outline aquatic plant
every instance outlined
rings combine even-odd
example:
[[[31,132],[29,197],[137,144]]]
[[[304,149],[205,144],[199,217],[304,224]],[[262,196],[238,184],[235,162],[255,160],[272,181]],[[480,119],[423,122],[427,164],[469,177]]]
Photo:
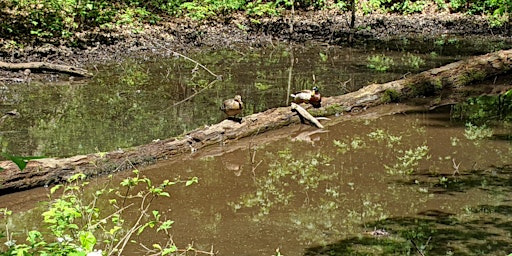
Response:
[[[278,152],[277,157],[269,165],[266,175],[255,178],[256,191],[254,193],[242,195],[239,202],[230,202],[229,204],[235,211],[244,207],[250,208],[257,206],[259,210],[258,217],[262,217],[270,213],[271,209],[283,205],[288,205],[293,198],[300,192],[307,194],[308,192],[316,190],[321,184],[334,178],[337,174],[329,174],[321,172],[319,168],[328,164],[332,159],[325,155],[319,154],[309,155],[298,158],[294,157],[290,149],[286,149]],[[295,191],[290,189],[290,183],[295,183],[301,187],[303,191]]]
[[[467,123],[466,126],[465,130],[464,135],[467,139],[475,142],[476,143],[484,139],[492,137],[493,133],[493,130],[486,125],[478,126],[474,125],[471,123]]]
[[[383,165],[389,174],[402,174],[409,175],[415,172],[415,168],[419,165],[419,161],[424,159],[428,159],[431,157],[428,155],[429,149],[427,145],[423,145],[417,147],[413,149],[404,150],[400,150],[397,152],[403,154],[396,157],[398,161],[394,166]]]
[[[416,55],[409,53],[406,54],[406,55],[402,57],[402,62],[406,65],[414,69],[414,70],[418,70],[422,66],[425,64],[425,61],[420,57]]]
[[[387,71],[388,69],[394,65],[394,60],[391,58],[382,54],[377,54],[379,55],[374,55],[367,58],[368,63],[367,66],[368,68],[383,72]]]

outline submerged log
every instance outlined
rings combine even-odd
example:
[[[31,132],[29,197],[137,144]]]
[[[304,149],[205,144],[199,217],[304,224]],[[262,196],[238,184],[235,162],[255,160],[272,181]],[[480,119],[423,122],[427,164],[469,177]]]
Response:
[[[17,63],[9,63],[0,61],[0,69],[17,70],[21,70],[30,69],[28,70],[41,69],[55,71],[69,74],[84,77],[88,77],[92,76],[87,70],[71,66],[41,62]]]
[[[153,163],[158,160],[170,158],[182,153],[192,152],[213,144],[221,144],[295,123],[299,123],[299,118],[291,112],[289,107],[279,107],[244,117],[240,123],[229,120],[225,120],[217,124],[207,127],[198,129],[188,133],[180,139],[175,138],[159,141],[129,149],[110,152],[76,156],[68,158],[51,158],[31,160],[22,172],[13,162],[7,161],[0,162],[0,167],[4,169],[0,174],[0,194],[14,192],[40,186],[49,185],[65,181],[68,177],[80,172],[90,176],[111,173],[121,170]],[[353,111],[397,100],[405,100],[410,97],[435,95],[444,90],[454,91],[461,90],[470,83],[499,75],[510,70],[512,62],[512,50],[507,50],[470,58],[441,67],[433,69],[399,80],[383,84],[372,84],[354,92],[339,96],[322,98],[323,107],[318,109],[310,109],[309,112],[314,116],[324,116],[349,111]]]

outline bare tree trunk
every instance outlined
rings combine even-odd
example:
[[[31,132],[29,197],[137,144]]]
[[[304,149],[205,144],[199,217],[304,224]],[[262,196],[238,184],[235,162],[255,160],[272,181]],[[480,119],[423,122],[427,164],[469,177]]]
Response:
[[[349,36],[348,41],[349,45],[352,45],[354,41],[355,29],[356,8],[356,0],[352,0],[350,1],[350,5],[351,17],[349,27]]]

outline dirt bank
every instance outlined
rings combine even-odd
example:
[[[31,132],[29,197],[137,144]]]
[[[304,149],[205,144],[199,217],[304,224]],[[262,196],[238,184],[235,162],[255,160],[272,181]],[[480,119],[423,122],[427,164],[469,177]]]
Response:
[[[169,49],[183,53],[197,50],[203,47],[214,48],[226,48],[271,47],[278,42],[303,43],[307,41],[313,41],[336,45],[348,45],[349,25],[349,14],[330,10],[312,12],[288,13],[281,17],[263,18],[257,22],[253,22],[243,15],[237,14],[222,19],[228,22],[207,21],[199,22],[183,19],[176,19],[145,27],[137,33],[130,27],[118,28],[114,30],[103,30],[85,31],[76,35],[78,39],[71,48],[64,43],[49,41],[40,45],[34,45],[14,50],[7,47],[7,41],[0,39],[0,61],[15,63],[41,61],[80,67],[91,67],[93,63],[119,61],[131,55],[152,54],[170,55]],[[477,16],[467,16],[459,14],[446,14],[418,14],[402,16],[387,14],[357,16],[354,46],[373,44],[383,46],[382,42],[391,42],[405,39],[420,41],[429,41],[438,39],[444,36],[450,36],[478,38],[488,41],[507,41],[512,33],[508,27],[500,28],[491,28],[485,18]],[[0,77],[24,77],[23,72],[8,72],[0,69]],[[475,46],[475,54],[481,54],[489,50]],[[52,81],[60,77],[52,76]],[[294,25],[290,33],[290,24]]]

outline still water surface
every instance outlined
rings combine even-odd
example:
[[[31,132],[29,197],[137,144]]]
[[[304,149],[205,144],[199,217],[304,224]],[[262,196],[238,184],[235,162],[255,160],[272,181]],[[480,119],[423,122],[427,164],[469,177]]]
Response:
[[[450,119],[448,107],[437,112],[426,113],[411,111],[391,116],[376,117],[371,110],[363,117],[345,115],[325,122],[326,130],[322,132],[306,125],[294,125],[242,140],[226,146],[218,145],[143,169],[142,174],[150,178],[155,184],[167,179],[198,177],[199,183],[188,187],[177,185],[170,188],[170,198],[158,198],[152,205],[162,212],[165,218],[175,220],[172,230],[174,242],[182,249],[192,242],[195,248],[208,251],[212,248],[220,255],[273,255],[278,248],[285,255],[414,255],[416,251],[413,242],[428,255],[504,255],[511,252],[511,182],[512,144],[497,135],[510,133],[495,126],[493,137],[479,140],[469,140],[464,125]],[[45,188],[17,195],[37,201]],[[0,198],[0,204],[16,207],[16,194]],[[154,236],[143,235],[137,240],[149,245],[163,241]],[[142,255],[141,247],[133,245],[124,255]],[[128,171],[117,175],[116,180],[131,175]],[[38,213],[26,214],[37,223]],[[95,182],[101,186],[105,179],[99,177]],[[381,236],[373,234],[375,230],[384,232]],[[390,105],[376,108],[395,108]]]
[[[6,112],[15,109],[20,113],[21,118],[7,118],[0,126],[8,152],[14,155],[62,157],[108,151],[145,144],[157,139],[166,139],[205,125],[217,123],[226,117],[218,109],[224,99],[240,94],[245,102],[244,116],[250,114],[289,104],[289,94],[302,89],[310,89],[317,85],[324,96],[340,95],[360,88],[371,83],[388,81],[454,61],[463,57],[459,51],[454,54],[432,44],[431,51],[413,51],[359,48],[346,48],[316,45],[251,49],[241,52],[233,50],[211,51],[205,50],[189,56],[202,64],[216,75],[223,76],[221,81],[191,61],[169,55],[164,57],[151,55],[127,59],[121,63],[106,63],[89,68],[97,73],[92,79],[79,82],[65,82],[57,84],[28,84],[10,85],[3,93],[4,100],[0,110]],[[394,65],[386,72],[378,72],[367,67],[369,56],[385,55],[394,60]]]
[[[510,181],[512,149],[510,142],[500,139],[511,132],[495,126],[492,137],[476,141],[468,140],[464,124],[450,120],[449,108],[435,113],[411,112],[378,118],[336,117],[325,123],[327,130],[320,132],[306,125],[295,125],[242,140],[227,146],[215,146],[146,168],[141,172],[156,183],[166,179],[198,177],[199,183],[189,187],[177,185],[171,188],[171,197],[157,200],[153,204],[166,218],[174,220],[173,237],[180,249],[193,242],[195,248],[208,251],[212,248],[220,255],[273,255],[278,248],[285,255],[415,255],[416,247],[430,255],[504,255],[510,252],[512,225],[509,220],[512,211]],[[462,58],[461,52],[439,51],[436,47],[414,51],[316,46],[254,49],[245,52],[227,51],[204,52],[191,56],[224,79],[219,81],[202,69],[194,70],[195,64],[169,55],[165,58],[143,57],[119,63],[97,66],[98,74],[87,83],[37,84],[9,87],[1,110],[17,109],[23,117],[7,120],[1,125],[9,153],[23,155],[69,156],[140,145],[155,139],[169,138],[204,125],[216,123],[225,118],[217,108],[224,99],[241,93],[246,106],[245,115],[288,104],[289,92],[318,86],[325,96],[341,94],[356,90],[370,83],[389,81]],[[15,225],[22,234],[25,228],[34,228],[41,219],[39,210],[25,211],[46,198],[47,187],[0,197],[0,207],[7,207],[30,219]],[[367,69],[368,56],[384,54],[393,58],[396,65],[386,73]],[[405,64],[412,54],[426,61],[418,70]],[[163,241],[153,236],[142,236],[139,240],[149,245]],[[126,255],[141,255],[140,247],[132,246]],[[116,181],[129,175],[129,171],[116,175]],[[97,178],[93,183],[103,185],[106,178]],[[378,230],[384,235],[378,236],[372,232]]]

